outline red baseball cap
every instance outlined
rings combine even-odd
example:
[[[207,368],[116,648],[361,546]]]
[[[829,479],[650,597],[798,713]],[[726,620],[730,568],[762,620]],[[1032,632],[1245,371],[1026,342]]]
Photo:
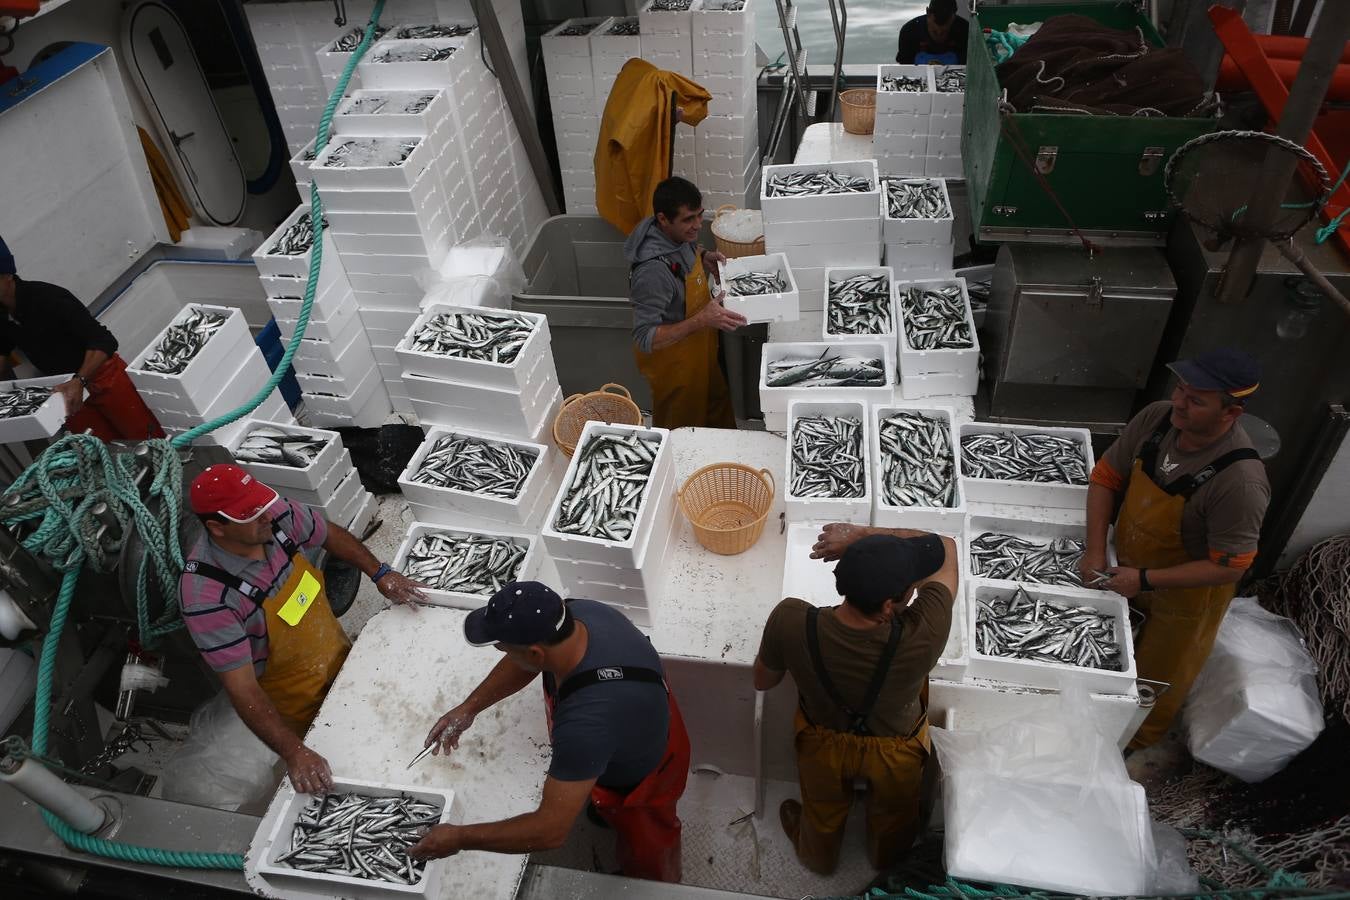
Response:
[[[254,521],[279,498],[277,492],[259,481],[241,467],[231,464],[217,464],[209,467],[194,479],[190,487],[190,504],[193,511],[200,515],[216,513],[233,522],[242,524]]]

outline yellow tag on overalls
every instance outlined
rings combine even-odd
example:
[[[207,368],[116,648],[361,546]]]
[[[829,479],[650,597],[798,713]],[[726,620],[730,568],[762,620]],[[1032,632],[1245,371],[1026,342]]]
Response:
[[[310,572],[304,572],[295,590],[278,611],[277,615],[285,622],[292,626],[298,625],[318,597],[321,589],[319,582]]]

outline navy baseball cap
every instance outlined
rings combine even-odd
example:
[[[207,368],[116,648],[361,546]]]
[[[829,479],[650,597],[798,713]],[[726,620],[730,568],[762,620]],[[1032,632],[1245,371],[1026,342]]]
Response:
[[[835,568],[836,591],[847,600],[868,605],[878,604],[888,598],[903,599],[899,596],[915,583],[930,576],[939,570],[945,561],[945,549],[938,535],[929,535],[904,539],[890,535],[871,535],[857,540],[845,550]]]
[[[1168,367],[1186,385],[1201,391],[1221,391],[1236,399],[1243,399],[1254,393],[1259,387],[1260,375],[1260,365],[1252,356],[1235,348],[1220,348],[1199,355],[1190,359],[1173,362]]]
[[[0,274],[16,274],[16,263],[13,255],[2,237],[0,237]]]
[[[464,631],[467,642],[474,646],[486,646],[501,643],[523,646],[546,642],[561,630],[566,619],[566,607],[561,597],[548,586],[536,581],[510,582],[492,595],[486,606],[470,612],[465,621]]]

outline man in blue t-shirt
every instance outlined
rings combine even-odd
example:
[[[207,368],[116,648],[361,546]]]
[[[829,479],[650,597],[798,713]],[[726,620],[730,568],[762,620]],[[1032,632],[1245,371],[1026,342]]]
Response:
[[[595,601],[577,598],[565,603],[554,590],[538,582],[512,582],[495,593],[486,606],[469,614],[463,627],[469,644],[494,647],[506,655],[464,702],[440,717],[424,743],[448,754],[479,713],[526,687],[542,672],[554,752],[538,810],[500,822],[435,826],[412,851],[417,857],[438,858],[464,850],[525,853],[561,846],[588,797],[601,817],[616,831],[620,867],[626,876],[676,882],[680,881],[680,825],[675,806],[685,787],[690,757],[689,741],[674,698],[666,689],[660,659],[648,640],[622,613]]]
[[[916,17],[905,24],[899,34],[896,62],[903,65],[925,64],[965,65],[967,61],[967,43],[969,36],[969,22],[957,14],[957,0],[931,0],[923,16]]]

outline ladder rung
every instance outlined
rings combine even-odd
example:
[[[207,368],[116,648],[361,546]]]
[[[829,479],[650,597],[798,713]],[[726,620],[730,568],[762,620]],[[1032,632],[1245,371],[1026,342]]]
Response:
[[[797,24],[798,12],[798,7],[794,4],[789,3],[784,13],[784,22],[788,30],[795,30]]]

